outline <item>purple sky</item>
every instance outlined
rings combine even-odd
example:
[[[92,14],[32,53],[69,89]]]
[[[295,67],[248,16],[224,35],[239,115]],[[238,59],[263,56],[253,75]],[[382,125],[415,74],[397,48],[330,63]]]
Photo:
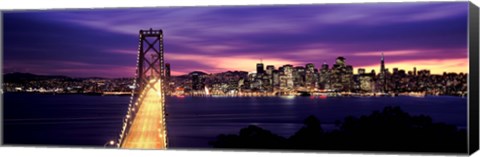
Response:
[[[384,51],[387,68],[397,67],[409,70],[414,67],[418,69],[431,69],[433,73],[452,72],[468,72],[467,30],[468,2],[421,2],[415,3],[328,4],[318,5],[301,5],[205,7],[179,7],[116,9],[55,10],[41,11],[11,11],[4,14],[4,73],[15,72],[26,72],[42,74],[66,75],[76,77],[98,76],[103,77],[134,77],[138,42],[138,30],[143,29],[163,29],[166,61],[171,63],[173,76],[197,70],[213,73],[234,70],[255,71],[255,64],[262,58],[265,65],[273,64],[276,68],[284,64],[304,65],[312,62],[318,67],[325,61],[331,66],[337,56],[344,56],[354,68],[378,69],[379,65],[380,53]]]

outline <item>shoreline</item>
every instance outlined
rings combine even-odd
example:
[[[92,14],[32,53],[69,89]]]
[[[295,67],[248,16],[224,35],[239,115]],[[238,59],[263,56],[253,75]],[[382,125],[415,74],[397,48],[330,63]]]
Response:
[[[427,94],[421,93],[419,94],[415,93],[411,94],[407,93],[379,93],[375,94],[369,93],[368,94],[362,93],[324,93],[320,94],[312,94],[304,95],[300,94],[292,95],[285,95],[263,94],[227,94],[223,95],[209,94],[210,95],[202,94],[168,94],[165,96],[176,97],[317,97],[321,98],[334,97],[394,97],[403,96],[420,97],[418,98],[429,96],[443,96],[464,97],[468,97],[468,94],[462,95],[459,94],[455,95],[437,94],[439,95],[431,94]],[[115,94],[116,93],[67,93],[45,92],[3,92],[3,94],[8,93],[36,94],[43,95],[75,95],[98,96],[132,96],[132,92],[123,92]]]

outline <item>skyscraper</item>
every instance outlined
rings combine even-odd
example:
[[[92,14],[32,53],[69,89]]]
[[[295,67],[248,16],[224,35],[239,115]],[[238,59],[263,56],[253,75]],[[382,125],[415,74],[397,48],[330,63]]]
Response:
[[[336,63],[339,67],[340,66],[345,66],[345,58],[342,56],[338,57],[337,56]],[[383,64],[383,61],[382,62]]]
[[[359,68],[358,70],[358,74],[365,74],[365,69],[363,68]]]
[[[168,81],[169,80],[171,75],[170,68],[170,63],[166,63],[165,66],[165,72],[166,80]]]
[[[313,63],[308,63],[307,65],[306,63],[305,69],[308,71],[313,73],[314,72],[315,66]]]
[[[413,75],[416,76],[417,74],[417,70],[415,66],[413,69]]]
[[[191,74],[192,80],[192,88],[193,90],[197,90],[201,89],[199,87],[200,81],[199,74],[197,73],[193,73]]]
[[[267,65],[266,70],[267,75],[271,76],[273,72],[274,69],[275,71],[275,69],[274,65]]]
[[[192,90],[203,90],[204,88],[204,75],[205,75],[207,74],[199,71],[195,71],[188,74],[191,76]]]
[[[381,56],[381,62],[380,73],[385,73],[385,69],[384,58],[384,54],[382,51]]]
[[[280,73],[280,71],[278,70],[273,70],[272,75],[273,75],[272,78],[273,85],[274,87],[278,87],[280,83],[279,77]]]
[[[257,71],[257,75],[260,75],[264,73],[264,64],[262,63],[257,63],[257,69],[256,67]]]
[[[306,71],[305,67],[301,66],[297,66],[295,67],[294,68],[292,74],[293,78],[294,86],[304,86],[305,82],[305,77]]]
[[[393,73],[394,75],[398,74],[399,69],[395,67],[394,69],[393,67]]]
[[[285,65],[284,65],[282,69],[283,70],[283,74],[279,76],[280,84],[280,89],[284,90],[288,90],[293,89],[294,85],[293,76],[293,66],[289,64]]]
[[[320,72],[319,81],[319,85],[320,89],[325,89],[329,88],[330,77],[329,72],[329,67],[327,63],[325,62],[324,62],[321,67]]]
[[[353,68],[351,65],[347,65],[345,61],[347,60],[343,57],[341,56],[337,57],[337,58],[335,63],[330,71],[330,78],[329,76],[331,90],[332,89],[338,91],[351,91],[353,86]]]
[[[386,72],[387,70],[385,68],[384,58],[384,54],[382,51],[381,56],[381,64],[378,83],[379,87],[379,88],[382,92],[386,92],[387,90],[387,83]]]
[[[306,63],[305,70],[305,83],[306,87],[310,87],[311,88],[315,87],[317,80],[315,76],[315,67],[313,63],[308,63],[307,65]]]
[[[328,65],[326,62],[324,62],[321,67],[321,71],[328,71],[329,66]]]

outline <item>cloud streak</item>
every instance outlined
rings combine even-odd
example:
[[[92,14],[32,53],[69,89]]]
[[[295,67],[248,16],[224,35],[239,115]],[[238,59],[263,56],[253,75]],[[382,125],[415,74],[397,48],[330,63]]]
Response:
[[[15,69],[36,69],[29,61],[37,61],[47,65],[62,65],[56,61],[74,62],[96,65],[108,65],[117,69],[135,66],[138,40],[138,30],[151,28],[164,30],[164,38],[166,61],[171,63],[174,74],[180,74],[195,70],[210,72],[219,72],[223,70],[240,70],[251,71],[255,69],[255,65],[262,57],[266,64],[299,64],[313,63],[319,66],[324,62],[332,64],[337,56],[347,57],[347,63],[356,67],[371,66],[379,63],[380,52],[384,52],[389,63],[417,63],[421,60],[437,60],[460,59],[467,60],[467,24],[468,2],[421,2],[415,3],[330,4],[318,5],[261,6],[182,7],[114,9],[7,12],[4,17],[5,23],[4,31],[5,35],[4,71],[15,71]],[[71,70],[70,75],[86,76],[103,75],[110,77],[117,76],[134,76],[124,70],[108,73],[90,73],[69,63],[61,66]],[[55,73],[58,67],[50,66],[50,69],[40,69],[44,72]],[[450,69],[459,71],[468,67],[457,63],[456,68]],[[99,68],[112,68],[99,66]]]

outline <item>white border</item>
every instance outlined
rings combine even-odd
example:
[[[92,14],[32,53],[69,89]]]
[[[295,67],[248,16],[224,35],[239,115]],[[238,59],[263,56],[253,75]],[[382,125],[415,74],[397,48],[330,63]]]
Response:
[[[271,151],[273,152],[265,151],[218,151],[206,150],[202,151],[196,150],[137,150],[115,149],[107,149],[99,148],[101,149],[83,148],[62,148],[32,147],[0,147],[0,151],[2,156],[46,156],[50,157],[55,156],[83,157],[87,156],[112,157],[141,157],[145,156],[152,157],[158,156],[171,157],[176,156],[184,157],[188,156],[189,157],[194,156],[223,157],[227,156],[232,157],[266,157],[264,156],[273,157],[316,157],[320,156],[325,157],[347,157],[351,156],[360,157],[380,157],[384,156],[393,157],[401,157],[405,156],[414,157],[429,157],[450,156],[452,155],[427,155],[393,154],[383,153],[379,154],[367,153],[333,153],[299,152],[279,152]]]
[[[329,1],[319,0],[200,0],[177,0],[173,1],[151,0],[60,0],[0,0],[0,10],[4,11],[17,10],[37,10],[54,9],[77,8],[105,8],[144,7],[167,6],[202,6],[225,5],[249,5],[272,4],[314,4],[337,3],[354,3],[377,2],[421,2],[427,0],[333,0]],[[221,151],[209,151],[187,150],[170,150],[166,151],[158,150],[123,150],[101,149],[74,148],[20,147],[6,147],[2,146],[0,149],[1,156],[41,156],[45,155],[50,157],[55,156],[100,156],[117,157],[126,156],[130,157],[135,156],[196,156],[222,157],[226,156],[237,157],[261,157],[265,156],[274,157],[289,157],[298,156],[302,157],[319,156],[332,157],[355,156],[359,157],[368,156],[409,156],[413,157],[418,156],[433,156],[420,154],[410,155],[403,154],[367,153],[330,153],[286,152],[271,152]],[[470,0],[478,6],[480,6],[480,0]],[[436,1],[453,1],[451,0],[433,0]],[[0,33],[0,42],[3,36],[2,33]],[[477,153],[472,156],[480,156],[480,153]],[[0,24],[1,31],[3,24]]]

